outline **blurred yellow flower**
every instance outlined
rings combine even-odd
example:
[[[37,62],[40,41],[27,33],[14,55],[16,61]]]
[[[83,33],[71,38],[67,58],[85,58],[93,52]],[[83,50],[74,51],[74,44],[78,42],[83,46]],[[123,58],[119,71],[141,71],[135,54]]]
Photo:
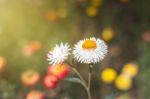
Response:
[[[91,17],[95,17],[98,13],[98,11],[96,7],[92,6],[88,7],[86,10],[86,14]]]
[[[132,63],[129,63],[125,65],[122,71],[124,73],[130,76],[131,77],[135,77],[137,75],[138,71],[138,66],[136,64]]]
[[[131,79],[125,75],[122,74],[118,76],[115,81],[115,84],[118,89],[121,90],[125,91],[130,89],[132,84],[132,79]]]
[[[101,75],[102,81],[108,84],[111,84],[115,79],[117,75],[117,73],[114,69],[110,68],[106,68],[108,69],[103,70]]]
[[[105,28],[102,33],[102,38],[103,40],[108,41],[112,40],[113,36],[113,30],[110,28]]]
[[[97,7],[98,7],[102,5],[102,0],[92,0],[91,3],[92,6]]]

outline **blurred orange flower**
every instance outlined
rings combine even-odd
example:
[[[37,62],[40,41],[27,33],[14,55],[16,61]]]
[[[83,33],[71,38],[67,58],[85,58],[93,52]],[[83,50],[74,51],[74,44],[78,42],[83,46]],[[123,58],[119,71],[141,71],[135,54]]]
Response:
[[[34,85],[39,81],[40,77],[39,73],[37,71],[33,70],[28,70],[24,72],[23,72],[21,76],[21,80],[24,85],[27,86],[33,86]]]
[[[26,99],[45,99],[45,95],[46,96],[44,92],[32,90],[33,91],[31,91],[27,94]]]
[[[58,64],[50,66],[49,65],[48,73],[51,74],[55,75],[55,76],[59,78],[57,79],[61,79],[59,80],[63,79],[70,74],[70,70],[67,64]]]
[[[56,21],[58,17],[56,11],[52,10],[49,10],[46,15],[46,19],[50,22],[52,22]]]
[[[31,42],[24,47],[23,50],[24,55],[29,56],[36,52],[40,51],[42,48],[42,46],[40,42],[36,41],[33,41]]]
[[[4,68],[6,64],[6,59],[4,57],[0,56],[0,70],[1,72]]]

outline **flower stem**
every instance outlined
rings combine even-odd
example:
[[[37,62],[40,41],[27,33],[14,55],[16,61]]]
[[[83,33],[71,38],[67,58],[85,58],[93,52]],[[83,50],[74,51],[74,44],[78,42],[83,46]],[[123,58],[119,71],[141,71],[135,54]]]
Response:
[[[91,94],[89,89],[87,89],[88,99],[92,99]]]
[[[90,90],[91,81],[91,77],[93,65],[90,65],[89,68],[88,81],[88,89]]]
[[[94,65],[90,64],[89,69],[88,81],[88,85],[82,76],[75,67],[71,67],[71,69],[75,72],[73,73],[77,73],[75,74],[80,78],[81,82],[80,84],[84,87],[87,93],[88,97],[88,99],[92,99],[90,91],[91,79],[91,75],[93,66]],[[68,65],[72,66],[68,61],[67,64],[70,64]]]
[[[88,84],[86,84],[86,82],[83,77],[81,76],[81,74],[78,72],[76,68],[72,68],[72,69],[77,75],[80,79],[82,81],[81,84],[85,88],[86,91],[88,96],[88,99],[92,99],[92,97],[91,97],[91,93],[90,93],[90,83],[91,83],[91,69],[90,70],[89,72]],[[91,67],[90,67],[91,68]]]
[[[72,68],[72,69],[77,75],[80,79],[82,81],[81,84],[87,89],[86,81],[85,81],[81,75],[77,70],[76,68]]]
[[[90,90],[91,82],[92,71],[93,65],[90,65],[89,68],[88,81],[88,95],[89,99],[92,99],[91,96]]]

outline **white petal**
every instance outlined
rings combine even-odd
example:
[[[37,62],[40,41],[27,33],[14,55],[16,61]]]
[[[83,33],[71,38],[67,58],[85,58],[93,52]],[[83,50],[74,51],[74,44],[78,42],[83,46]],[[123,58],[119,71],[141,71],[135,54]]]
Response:
[[[74,57],[78,62],[90,64],[88,63],[96,63],[102,60],[103,60],[107,53],[107,46],[104,41],[100,40],[102,39],[97,39],[93,37],[92,37],[88,39],[93,40],[96,41],[97,47],[95,49],[89,50],[82,48],[82,44],[83,44],[85,40],[89,40],[87,39],[81,40],[74,45],[74,49],[73,51]]]
[[[56,47],[55,45],[54,50],[49,52],[47,56],[48,56],[49,65],[50,64],[58,64],[63,62],[67,59],[70,54],[69,50],[70,51],[69,45],[66,43],[67,44],[60,43],[60,45],[56,44]]]

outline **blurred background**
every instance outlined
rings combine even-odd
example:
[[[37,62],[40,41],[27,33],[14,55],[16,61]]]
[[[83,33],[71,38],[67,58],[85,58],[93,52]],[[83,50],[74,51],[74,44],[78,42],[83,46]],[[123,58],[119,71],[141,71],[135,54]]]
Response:
[[[34,96],[34,98],[27,98],[30,99],[43,99],[43,95],[47,99],[87,99],[87,96],[83,88],[78,84],[68,82],[64,80],[60,82],[56,89],[48,89],[43,86],[43,77],[46,75],[48,66],[47,57],[47,52],[53,48],[56,43],[64,42],[68,42],[71,46],[79,40],[88,37],[94,37],[103,39],[108,45],[109,51],[108,55],[102,63],[96,65],[92,80],[91,91],[93,99],[148,99],[150,96],[149,92],[150,86],[150,78],[149,80],[150,72],[150,51],[150,15],[149,8],[150,0],[0,0],[0,99],[26,99],[30,92],[31,97]],[[102,82],[100,75],[104,68],[113,67],[119,74],[125,64],[130,62],[135,62],[139,70],[138,75],[134,77],[132,86],[129,90],[125,91],[119,91],[115,92],[116,89],[114,85],[108,85]],[[87,66],[84,66],[84,64],[80,64],[77,67],[86,80],[87,72]],[[31,82],[30,76],[34,76],[34,79],[41,79],[33,86],[27,86],[26,83]],[[24,77],[21,75],[28,75]],[[112,97],[115,95],[115,98]]]

